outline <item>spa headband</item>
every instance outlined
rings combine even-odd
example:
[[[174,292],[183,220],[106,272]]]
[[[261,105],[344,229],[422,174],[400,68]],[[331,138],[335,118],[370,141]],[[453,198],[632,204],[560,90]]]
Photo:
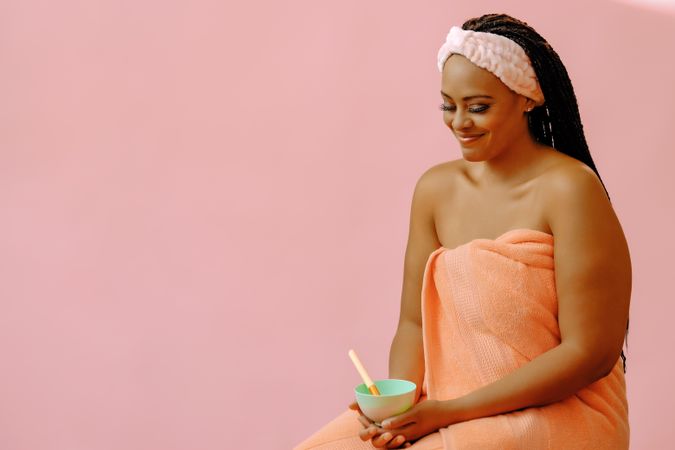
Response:
[[[439,50],[438,55],[438,69],[442,73],[444,63],[452,53],[463,55],[474,64],[491,72],[513,91],[535,101],[538,106],[544,104],[544,97],[529,58],[523,49],[515,42],[503,36],[492,33],[465,30],[454,25],[447,35],[446,40]]]

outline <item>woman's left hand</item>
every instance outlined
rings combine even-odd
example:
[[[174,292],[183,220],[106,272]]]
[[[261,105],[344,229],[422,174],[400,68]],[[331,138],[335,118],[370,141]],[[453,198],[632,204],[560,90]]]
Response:
[[[390,432],[394,436],[399,435],[404,435],[407,441],[413,442],[420,438],[436,431],[441,428],[448,426],[457,421],[452,418],[451,400],[446,401],[430,400],[425,400],[416,404],[410,409],[402,414],[385,419],[381,423],[383,429]]]

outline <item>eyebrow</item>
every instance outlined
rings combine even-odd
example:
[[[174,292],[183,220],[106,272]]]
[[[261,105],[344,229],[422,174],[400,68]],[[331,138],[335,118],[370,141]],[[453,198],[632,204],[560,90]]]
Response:
[[[484,98],[495,99],[491,96],[487,95],[471,95],[473,96],[468,96],[463,98],[462,100],[464,101],[469,100],[475,98]],[[442,91],[439,92],[443,95],[443,96],[447,98],[451,98],[450,96]]]

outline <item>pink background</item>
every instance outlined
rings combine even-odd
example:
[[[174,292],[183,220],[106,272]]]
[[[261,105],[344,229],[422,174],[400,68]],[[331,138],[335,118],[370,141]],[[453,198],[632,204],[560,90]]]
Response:
[[[436,53],[450,26],[486,12],[506,12],[527,21],[546,37],[561,56],[574,83],[590,147],[629,240],[634,269],[627,376],[633,449],[664,448],[673,442],[672,321],[673,196],[675,68],[669,56],[675,39],[675,10],[604,1],[574,0],[552,4],[533,1],[411,2],[251,2],[183,1],[66,1],[5,0],[0,5],[0,448],[4,450],[56,450],[289,449],[345,409],[359,380],[346,352],[355,347],[374,378],[386,377],[389,346],[397,323],[410,201],[415,181],[428,166],[460,157],[457,145],[441,120]]]

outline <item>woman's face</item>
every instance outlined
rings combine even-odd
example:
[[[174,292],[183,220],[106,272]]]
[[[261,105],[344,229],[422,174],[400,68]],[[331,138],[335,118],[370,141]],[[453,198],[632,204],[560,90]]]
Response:
[[[490,72],[477,66],[462,55],[452,54],[445,63],[442,74],[441,94],[443,98],[443,120],[456,136],[460,144],[464,159],[470,161],[482,161],[494,158],[530,136],[524,110],[535,105],[533,101],[513,92],[498,78]]]

